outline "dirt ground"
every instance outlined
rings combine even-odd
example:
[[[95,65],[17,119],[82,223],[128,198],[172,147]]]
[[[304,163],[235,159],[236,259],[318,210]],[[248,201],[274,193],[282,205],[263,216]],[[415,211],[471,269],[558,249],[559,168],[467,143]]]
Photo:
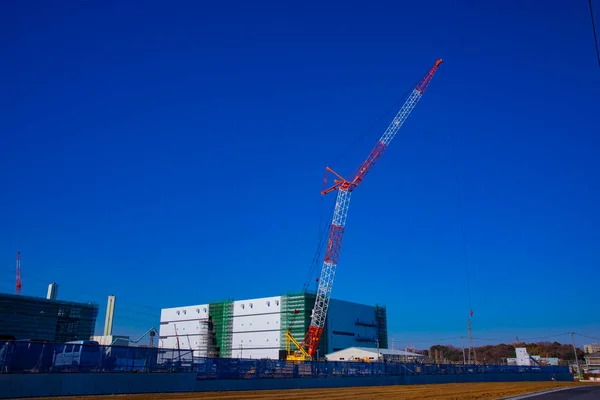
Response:
[[[344,400],[348,399],[359,400],[383,399],[388,400],[428,399],[451,400],[481,400],[496,399],[534,392],[558,388],[583,385],[582,383],[568,382],[515,382],[511,383],[472,383],[450,384],[361,387],[334,389],[310,389],[288,390],[229,392],[186,393],[168,394],[113,395],[109,396],[82,396],[45,398],[42,400],[56,400],[60,399],[79,400],[215,400],[219,399],[228,400],[305,400]]]

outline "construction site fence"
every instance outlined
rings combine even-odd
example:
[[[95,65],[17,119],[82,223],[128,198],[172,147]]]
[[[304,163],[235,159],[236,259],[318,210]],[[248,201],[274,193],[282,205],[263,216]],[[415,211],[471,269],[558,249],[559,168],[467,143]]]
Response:
[[[294,362],[285,360],[255,359],[210,358],[198,356],[199,351],[145,347],[103,346],[98,345],[42,343],[23,341],[1,342],[0,353],[0,373],[15,373],[108,372],[157,372],[174,373],[179,372],[196,373],[197,380],[212,379],[306,378],[358,376],[396,376],[415,375],[525,373],[564,374],[569,372],[569,366],[527,366],[440,364],[333,361]]]

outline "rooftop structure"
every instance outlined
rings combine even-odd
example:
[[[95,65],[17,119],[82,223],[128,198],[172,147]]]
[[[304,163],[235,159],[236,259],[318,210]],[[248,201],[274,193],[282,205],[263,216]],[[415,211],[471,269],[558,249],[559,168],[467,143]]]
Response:
[[[46,298],[52,300],[56,300],[57,298],[58,284],[54,282],[50,284],[49,284]]]

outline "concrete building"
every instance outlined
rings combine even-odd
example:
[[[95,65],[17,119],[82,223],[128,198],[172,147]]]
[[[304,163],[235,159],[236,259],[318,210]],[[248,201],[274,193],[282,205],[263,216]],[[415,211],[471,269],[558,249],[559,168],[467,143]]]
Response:
[[[279,296],[162,309],[158,344],[161,348],[182,350],[191,349],[194,357],[216,356],[238,358],[264,358],[279,359],[280,350],[285,350],[285,335],[288,328],[295,338],[301,342],[309,326],[312,309],[315,301],[315,295],[310,293]],[[378,306],[371,306],[332,299],[329,306],[326,325],[319,346],[320,356],[354,346],[377,348],[387,348],[387,331],[386,308]]]
[[[6,338],[61,342],[76,340],[88,340],[93,335],[98,313],[98,305],[91,303],[82,303],[54,300],[36,297],[0,293],[0,336]]]
[[[366,361],[367,359],[371,362],[412,362],[422,360],[426,357],[424,355],[400,350],[386,349],[381,349],[366,347],[351,347],[349,348],[330,353],[325,356],[328,361]]]
[[[507,365],[530,366],[559,366],[559,358],[544,358],[538,355],[529,355],[526,348],[516,348],[516,358],[507,358]]]
[[[594,352],[596,353],[586,354],[585,357],[586,365],[587,367],[596,368],[600,367],[600,352]]]
[[[533,360],[526,350],[526,348],[515,348],[516,356],[515,358],[507,358],[507,364],[509,365],[530,366],[534,364]]]
[[[598,352],[600,352],[600,343],[595,343],[593,344],[585,344],[584,347],[584,351],[586,354],[590,354]]]

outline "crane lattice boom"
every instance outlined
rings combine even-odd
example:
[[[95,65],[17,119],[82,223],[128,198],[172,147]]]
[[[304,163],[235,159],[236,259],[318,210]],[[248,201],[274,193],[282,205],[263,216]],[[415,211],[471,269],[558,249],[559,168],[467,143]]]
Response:
[[[338,190],[334,213],[329,233],[328,241],[318,286],[315,303],[311,318],[311,324],[302,343],[302,347],[306,347],[308,355],[312,357],[316,352],[325,323],[342,242],[349,206],[352,191],[359,185],[392,141],[396,134],[420,99],[442,61],[440,58],[411,93],[400,110],[396,115],[365,161],[361,164],[351,180],[346,180],[328,167],[326,171],[334,174],[338,179],[334,179],[334,185],[322,191],[322,195]]]

